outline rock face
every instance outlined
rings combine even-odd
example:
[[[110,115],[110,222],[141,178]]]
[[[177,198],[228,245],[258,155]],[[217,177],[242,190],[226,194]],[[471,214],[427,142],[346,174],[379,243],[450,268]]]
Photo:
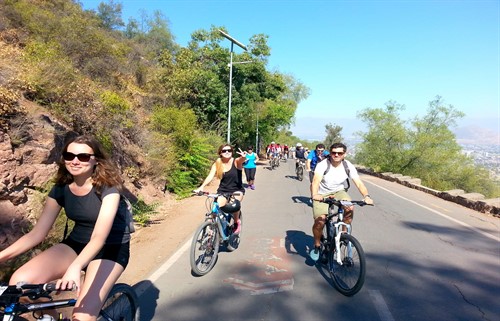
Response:
[[[61,126],[52,122],[47,116],[39,115],[35,116],[26,116],[18,127],[14,127],[8,132],[0,131],[0,249],[4,248],[14,240],[18,238],[29,225],[35,221],[41,210],[42,194],[39,190],[45,188],[52,178],[56,170],[56,157],[62,143],[62,138],[58,133]]]

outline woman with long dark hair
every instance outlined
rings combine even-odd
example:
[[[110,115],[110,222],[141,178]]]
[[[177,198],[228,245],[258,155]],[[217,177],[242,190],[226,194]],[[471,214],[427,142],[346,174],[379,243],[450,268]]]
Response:
[[[0,253],[0,262],[13,258],[31,249],[43,241],[52,227],[60,211],[64,207],[67,217],[75,223],[71,233],[61,242],[40,253],[17,270],[12,276],[9,283],[14,285],[18,282],[37,283],[44,283],[57,280],[56,288],[62,290],[76,288],[78,298],[72,314],[72,320],[96,320],[103,303],[111,289],[128,264],[130,236],[124,214],[119,211],[120,193],[123,187],[118,168],[110,160],[99,142],[90,136],[78,136],[67,142],[63,148],[55,181],[55,185],[49,193],[41,215],[33,229]],[[84,281],[81,282],[81,271],[85,271]]]

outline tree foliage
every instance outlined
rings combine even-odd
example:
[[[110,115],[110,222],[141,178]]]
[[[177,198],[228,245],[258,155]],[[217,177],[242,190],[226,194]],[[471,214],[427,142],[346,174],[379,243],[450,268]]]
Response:
[[[327,149],[334,143],[343,142],[344,140],[341,134],[341,132],[343,128],[341,126],[337,125],[333,125],[330,123],[325,125],[326,136],[324,142],[324,144]]]
[[[496,188],[493,182],[489,178],[487,171],[474,165],[473,160],[461,153],[461,148],[457,143],[454,135],[450,129],[463,114],[450,105],[446,105],[439,96],[429,103],[427,114],[422,117],[415,117],[409,124],[401,119],[399,113],[405,107],[394,102],[387,103],[385,108],[367,108],[357,115],[368,124],[368,132],[361,135],[363,142],[357,146],[356,162],[369,167],[378,172],[393,172],[420,178],[423,185],[440,190],[446,190],[458,188],[481,193],[488,197],[494,196]]]

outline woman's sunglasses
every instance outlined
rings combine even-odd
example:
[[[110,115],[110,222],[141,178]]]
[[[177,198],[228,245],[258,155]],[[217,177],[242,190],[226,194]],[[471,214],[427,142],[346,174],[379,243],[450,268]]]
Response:
[[[80,162],[89,162],[92,156],[96,156],[93,154],[86,153],[74,154],[70,152],[64,152],[63,151],[62,156],[65,161],[70,161],[74,160],[75,156]]]
[[[231,153],[232,151],[232,149],[223,149],[222,148],[221,153]]]

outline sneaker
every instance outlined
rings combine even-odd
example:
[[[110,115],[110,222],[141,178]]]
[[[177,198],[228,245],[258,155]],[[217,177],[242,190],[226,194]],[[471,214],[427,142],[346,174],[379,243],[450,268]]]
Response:
[[[250,185],[250,188],[253,190],[255,190],[255,186],[254,185]]]
[[[233,232],[233,234],[239,234],[241,231],[241,220],[239,220],[236,222],[237,226],[236,228]]]
[[[312,260],[316,262],[319,258],[320,254],[320,249],[319,247],[315,247],[312,251],[310,251],[309,255]]]

